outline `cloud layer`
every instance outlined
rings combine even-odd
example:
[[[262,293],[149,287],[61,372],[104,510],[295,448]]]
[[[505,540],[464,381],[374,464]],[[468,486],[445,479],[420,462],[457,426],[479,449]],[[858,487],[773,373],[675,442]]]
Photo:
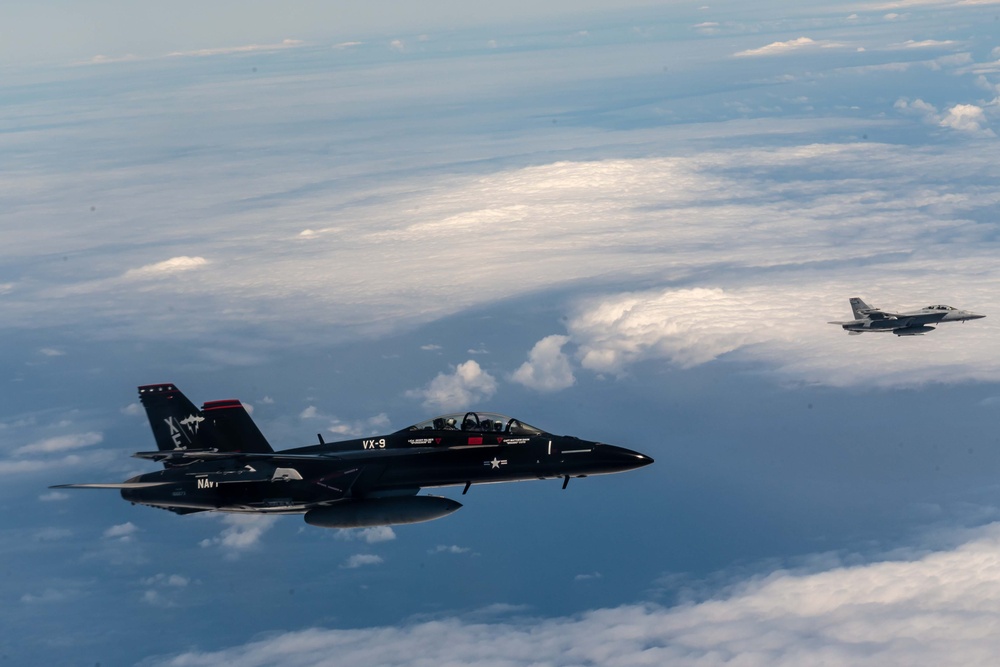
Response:
[[[251,322],[283,331],[280,341],[325,338],[333,332],[385,332],[519,294],[599,281],[617,284],[639,281],[677,286],[639,294],[581,295],[571,328],[539,342],[523,366],[511,369],[513,381],[544,392],[571,386],[574,376],[563,346],[582,348],[583,367],[615,374],[633,359],[661,356],[686,367],[755,345],[772,348],[755,356],[803,370],[804,379],[822,381],[825,370],[898,357],[866,336],[849,348],[825,322],[843,318],[843,301],[857,294],[885,307],[915,307],[938,301],[991,314],[1000,312],[1000,267],[993,228],[980,220],[995,204],[1000,173],[991,148],[994,139],[981,130],[983,141],[955,147],[914,148],[861,142],[705,151],[689,156],[562,162],[503,170],[478,177],[443,177],[395,199],[391,206],[362,207],[333,226],[316,227],[308,240],[280,232],[254,242],[272,245],[274,251],[249,263],[180,254],[112,277],[47,288],[40,295],[8,293],[13,322],[53,303],[104,313],[134,335],[195,336]],[[995,318],[962,329],[963,345],[928,347],[931,371],[947,368],[952,379],[997,377],[998,355],[987,337]],[[496,380],[471,359],[409,394],[430,407],[463,407],[494,394]],[[965,131],[986,127],[977,106],[956,104],[944,114],[918,99],[895,107]],[[347,434],[366,433],[369,425],[334,423],[330,429]],[[926,375],[922,365],[903,369],[903,383]],[[455,282],[454,270],[472,259],[477,267]],[[171,326],[195,303],[198,316]],[[936,342],[959,332],[946,329],[927,338]],[[876,381],[897,381],[899,365]],[[156,303],[148,319],[134,316]],[[853,381],[842,372],[837,385]],[[374,270],[366,258],[380,257]]]
[[[185,667],[216,664],[322,666],[348,663],[390,665],[572,665],[708,665],[737,664],[747,667],[798,666],[820,662],[831,667],[975,665],[993,665],[1000,648],[997,620],[1000,612],[1000,526],[992,524],[959,548],[931,553],[913,560],[891,561],[836,568],[808,575],[780,571],[746,582],[721,598],[670,608],[646,604],[596,610],[574,617],[483,623],[452,618],[400,627],[351,630],[312,629],[284,634],[218,652],[186,653],[158,664]]]
[[[800,37],[792,40],[774,42],[759,48],[745,50],[735,53],[734,56],[739,57],[771,56],[784,54],[805,49],[822,48],[834,48],[844,46],[834,42],[822,40],[817,41],[807,37]]]
[[[576,358],[582,367],[593,372],[620,375],[636,363],[659,358],[686,369],[728,355],[741,360],[763,361],[789,379],[836,386],[898,386],[934,382],[987,381],[1000,379],[1000,356],[994,346],[997,328],[989,319],[970,324],[942,324],[932,333],[914,340],[881,333],[848,336],[828,320],[852,320],[847,296],[860,296],[874,305],[892,310],[907,310],[929,305],[933,294],[947,293],[960,308],[1000,310],[1000,301],[975,282],[982,275],[977,272],[951,274],[927,260],[924,271],[942,274],[936,290],[923,292],[928,303],[912,303],[914,289],[900,289],[894,295],[857,293],[858,285],[879,283],[878,268],[862,269],[850,278],[841,277],[725,289],[715,288],[671,289],[610,295],[603,298],[582,300],[577,314],[568,322],[569,340],[577,346]],[[1000,267],[994,267],[987,283],[1000,282]],[[915,349],[921,361],[914,362]]]

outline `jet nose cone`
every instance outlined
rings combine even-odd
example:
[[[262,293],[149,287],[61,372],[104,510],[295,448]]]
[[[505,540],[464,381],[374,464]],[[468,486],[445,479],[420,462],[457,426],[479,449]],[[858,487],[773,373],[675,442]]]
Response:
[[[966,318],[970,320],[981,319],[986,317],[985,315],[971,312],[967,312],[966,314]]]
[[[623,470],[628,470],[642,467],[650,464],[654,462],[652,458],[635,451],[622,447],[612,445],[600,444],[596,448],[600,455],[601,460]]]

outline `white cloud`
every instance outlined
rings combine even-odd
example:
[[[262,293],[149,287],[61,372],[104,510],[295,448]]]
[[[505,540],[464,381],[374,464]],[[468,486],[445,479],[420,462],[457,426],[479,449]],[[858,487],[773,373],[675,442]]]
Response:
[[[114,525],[105,530],[103,534],[103,538],[118,540],[123,542],[127,542],[131,541],[134,534],[140,529],[130,522],[125,522],[127,523]]]
[[[386,413],[380,413],[367,419],[346,421],[339,418],[321,413],[316,406],[310,405],[300,413],[299,418],[304,419],[317,419],[329,421],[330,423],[326,430],[339,436],[350,437],[383,433],[391,425],[391,421]]]
[[[47,458],[39,459],[0,460],[0,475],[11,474],[25,474],[45,471],[50,473],[58,469],[106,466],[119,458],[119,454],[110,450],[99,450],[84,454],[70,454],[58,459]]]
[[[952,40],[933,40],[929,39],[920,41],[908,40],[893,47],[900,48],[910,49],[921,48],[935,48],[955,45],[957,43]]]
[[[826,40],[816,40],[806,37],[799,37],[799,38],[783,42],[781,41],[771,43],[762,47],[742,51],[732,54],[737,57],[747,57],[781,55],[805,49],[824,48],[836,48],[843,47],[843,44],[838,43]]]
[[[52,491],[47,493],[46,493],[39,496],[39,500],[45,502],[57,502],[67,500],[70,498],[69,494],[63,492],[57,491]]]
[[[32,594],[30,593],[22,595],[21,602],[28,604],[37,604],[56,603],[63,602],[75,596],[75,591],[59,590],[50,588],[45,590],[39,594]]]
[[[336,539],[348,541],[363,541],[369,544],[373,544],[388,541],[396,540],[396,534],[390,526],[378,526],[358,529],[344,529],[338,530],[335,534]]]
[[[389,428],[391,421],[386,413],[381,413],[365,420],[358,420],[345,422],[335,417],[330,418],[331,423],[327,430],[338,435],[345,436],[354,436],[371,435],[385,432]]]
[[[172,574],[160,573],[151,577],[145,578],[140,582],[145,586],[155,586],[175,588],[186,588],[190,583],[190,578],[177,574]]]
[[[141,405],[137,402],[133,402],[123,408],[121,408],[120,412],[125,415],[132,416],[136,416],[143,415],[144,411]]]
[[[497,386],[496,380],[473,360],[469,360],[457,366],[452,374],[439,373],[425,388],[406,391],[408,397],[422,399],[425,406],[446,409],[463,409],[475,402],[489,398],[495,393]]]
[[[64,351],[53,348],[39,348],[39,353],[45,356],[52,357],[65,356],[66,353]]]
[[[14,454],[20,456],[35,454],[61,452],[90,446],[103,442],[103,434],[96,432],[85,432],[87,433],[72,434],[44,439],[15,449]]]
[[[287,230],[277,230],[252,263],[229,261],[232,251],[218,245],[204,248],[218,258],[195,269],[142,284],[90,280],[64,288],[18,289],[3,325],[33,327],[40,317],[85,318],[96,311],[117,323],[107,336],[161,337],[167,335],[197,336],[227,330],[235,323],[278,331],[285,343],[336,336],[349,337],[394,331],[515,296],[589,285],[642,283],[732,288],[719,274],[762,275],[783,281],[844,282],[850,271],[839,266],[880,260],[884,270],[876,280],[906,299],[902,284],[928,292],[936,272],[917,275],[914,270],[928,248],[948,240],[937,252],[942,261],[963,266],[986,247],[985,228],[966,219],[968,212],[991,207],[996,198],[997,163],[987,145],[909,147],[875,143],[795,145],[768,149],[740,147],[739,142],[725,150],[667,157],[553,163],[480,174],[429,179],[397,196],[385,197],[375,188],[355,193],[363,204],[313,227],[322,231],[305,253]],[[179,329],[166,304],[213,303]],[[815,126],[784,118],[780,122],[754,121],[755,131],[772,134]],[[477,268],[456,281],[453,269],[475,256]],[[908,113],[941,114],[904,101]],[[383,258],[375,272],[364,261],[374,253]],[[305,308],[312,314],[305,321],[297,315]]]
[[[194,300],[226,294],[244,304],[272,303],[270,311],[239,311],[240,321],[295,320],[284,308],[308,303],[315,323],[293,327],[282,340],[328,334],[334,319],[351,331],[392,330],[519,294],[604,281],[683,285],[688,288],[720,289],[744,301],[734,321],[743,330],[710,332],[714,346],[762,344],[761,327],[773,329],[754,315],[769,311],[797,336],[779,362],[788,370],[826,344],[843,299],[858,293],[889,306],[918,306],[941,301],[991,314],[996,312],[1000,281],[987,227],[970,219],[970,212],[995,207],[1000,170],[987,141],[955,148],[946,145],[917,147],[869,143],[796,145],[769,149],[734,147],[687,156],[555,163],[441,180],[398,199],[399,214],[382,216],[399,222],[375,224],[376,209],[359,209],[357,227],[351,221],[317,239],[317,253],[279,262],[280,253],[263,255],[246,275],[241,264],[213,262],[196,271],[183,286]],[[987,377],[982,368],[993,368],[996,351],[978,340],[981,330],[993,327],[994,317],[962,327],[950,326],[911,344],[949,345],[954,334],[976,337],[978,359],[955,346],[940,350],[940,364],[952,363],[949,378]],[[493,392],[484,374],[483,392],[447,394],[447,388],[463,389],[462,378],[447,371],[431,384],[408,394],[437,407],[453,399],[465,405]],[[859,336],[852,348],[842,340],[829,347],[850,361],[892,343]],[[937,124],[942,116],[930,103],[910,99],[897,102],[898,110]],[[221,310],[206,309],[197,322],[211,328],[225,325]],[[455,281],[452,268],[475,256],[478,269]],[[358,258],[375,251],[386,258],[374,274]],[[571,330],[550,332],[571,337],[571,346],[580,343]],[[830,360],[810,370],[810,377],[834,364]],[[906,381],[897,369],[882,376]],[[715,356],[699,342],[692,351]],[[490,253],[482,253],[482,239],[490,239]],[[197,291],[203,283],[212,285],[211,294]],[[343,251],[345,238],[352,239],[352,252]],[[544,248],[541,258],[523,248]],[[162,281],[155,281],[148,289],[165,289]],[[876,284],[882,292],[863,292]],[[584,342],[596,342],[596,330]]]
[[[670,608],[653,605],[631,605],[597,610],[571,617],[490,622],[452,618],[399,626],[352,630],[313,629],[281,634],[222,651],[182,654],[159,664],[190,667],[225,664],[313,667],[346,664],[413,665],[417,655],[420,664],[507,665],[613,665],[620,667],[669,664],[673,666],[737,664],[746,667],[796,667],[813,664],[842,667],[993,665],[1000,648],[996,624],[1000,611],[1000,530],[996,524],[980,530],[976,538],[954,549],[927,554],[919,558],[840,567],[803,575],[781,571],[749,581],[714,599]]]
[[[72,530],[63,528],[44,528],[35,532],[33,538],[38,541],[58,541],[72,536],[73,534]]]
[[[85,60],[70,63],[74,66],[97,65],[104,65],[145,60],[153,60],[163,58],[188,57],[201,57],[253,53],[258,52],[275,52],[296,47],[303,46],[305,42],[293,39],[286,39],[281,42],[270,44],[254,44],[226,47],[217,47],[184,51],[178,51],[147,56],[141,56],[131,53],[114,56],[102,54],[97,54]]]
[[[457,545],[437,545],[436,547],[427,551],[428,554],[434,555],[443,553],[454,554],[460,554],[469,553],[472,549],[465,547],[461,547]]]
[[[152,606],[163,608],[172,608],[176,606],[176,603],[164,596],[160,591],[153,589],[149,589],[144,592],[140,599],[143,602]]]
[[[579,574],[574,577],[574,581],[588,581],[600,579],[604,576],[600,572],[596,572],[589,573]]]
[[[226,551],[226,558],[231,559],[237,558],[244,552],[257,547],[265,533],[270,530],[279,517],[273,515],[251,514],[227,514],[222,517],[221,522],[227,526],[217,537],[203,539],[199,544],[204,548],[216,546]]]
[[[515,371],[511,379],[530,388],[542,391],[555,391],[571,387],[576,381],[568,357],[563,353],[562,348],[569,340],[568,336],[552,335],[537,342],[529,353],[529,360]]]
[[[370,565],[377,565],[383,563],[383,558],[377,555],[369,554],[356,554],[349,557],[340,567],[343,569],[354,569]]]
[[[901,98],[893,105],[896,109],[906,113],[914,113],[922,117],[925,122],[960,131],[992,137],[996,135],[988,126],[988,121],[983,108],[969,104],[957,104],[950,108],[944,113],[939,112],[936,107],[917,98],[911,102],[905,98]]]
[[[968,104],[958,104],[948,109],[947,113],[940,119],[940,125],[965,132],[978,133],[985,133],[994,137],[993,131],[987,128],[987,120],[983,109],[977,106]]]
[[[161,573],[144,579],[140,582],[145,586],[151,587],[144,591],[140,599],[143,602],[152,606],[163,608],[173,608],[178,606],[179,590],[188,587],[190,579],[181,575]]]
[[[878,284],[879,267],[852,269],[836,279],[722,288],[661,289],[581,299],[567,326],[569,338],[577,347],[576,357],[583,368],[595,373],[623,375],[635,364],[658,358],[686,369],[727,355],[736,360],[763,361],[790,380],[837,386],[860,384],[883,386],[911,386],[929,382],[958,382],[973,379],[1000,380],[1000,355],[993,344],[995,325],[990,318],[964,325],[943,323],[938,330],[915,341],[880,333],[849,336],[827,321],[851,318],[847,300],[857,285]],[[953,274],[930,259],[923,261],[924,270],[941,273],[937,287],[925,293],[929,303],[940,294],[963,295],[955,304],[973,310],[1000,311],[1000,299],[964,273]],[[906,311],[926,304],[902,302],[912,298],[912,290],[903,285],[894,295],[859,295],[878,307]],[[916,345],[921,351],[921,364],[911,363]],[[983,263],[972,262],[969,270],[978,273]],[[1000,281],[1000,267],[995,267],[996,279]]]
[[[209,263],[205,258],[201,257],[178,256],[156,263],[129,270],[123,275],[124,279],[142,279],[151,278],[188,271],[203,267]]]
[[[869,11],[881,11],[897,9],[943,6],[982,5],[996,4],[1000,3],[1000,0],[892,0],[889,2],[878,2],[862,5],[861,7]]]
[[[253,44],[230,47],[221,47],[184,51],[180,51],[169,53],[167,57],[197,57],[223,55],[242,53],[276,51],[301,46],[305,43],[301,40],[289,39],[284,39],[282,42],[269,44]]]
[[[40,460],[27,460],[25,461],[0,461],[0,474],[16,474],[32,472],[36,472],[40,470],[44,470],[50,466],[49,462]]]
[[[578,342],[582,367],[597,372],[621,373],[628,366],[645,358],[656,357],[666,358],[682,367],[689,367],[704,363],[746,345],[775,338],[781,322],[750,316],[753,321],[748,322],[747,317],[756,307],[753,296],[728,294],[720,289],[688,289],[618,295],[594,303],[572,320],[569,326],[573,339]]]
[[[74,64],[81,65],[96,64],[94,65],[107,64],[135,61],[140,59],[139,57],[133,54],[127,54],[120,56],[111,56],[100,54],[96,54],[88,60]]]
[[[932,123],[939,123],[940,117],[936,107],[918,98],[911,101],[906,98],[900,98],[894,104],[894,108],[900,111],[908,113],[913,113],[924,118],[925,121]]]

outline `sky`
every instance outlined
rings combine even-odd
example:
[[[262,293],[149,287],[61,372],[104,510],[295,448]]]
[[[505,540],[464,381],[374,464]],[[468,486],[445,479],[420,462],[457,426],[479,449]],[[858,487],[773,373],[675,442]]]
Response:
[[[357,8],[323,3],[178,4],[173,13],[146,3],[5,3],[0,10],[0,366],[6,386],[0,406],[0,656],[11,664],[260,665],[404,664],[603,665],[685,664],[987,665],[998,652],[1000,345],[1000,165],[1000,4],[987,2],[616,4],[595,2],[496,9],[439,2],[418,13],[400,2]],[[153,446],[135,386],[173,381],[195,402],[239,397],[276,449],[391,432],[441,413],[477,408],[508,414],[553,432],[623,445],[654,457],[656,464],[630,473],[577,480],[473,487],[454,515],[426,524],[348,531],[311,528],[298,517],[178,515],[126,504],[114,492],[49,490],[54,483],[117,481],[155,468],[129,455]],[[827,322],[849,319],[852,295],[892,311],[942,303],[988,315],[919,337],[849,336]]]

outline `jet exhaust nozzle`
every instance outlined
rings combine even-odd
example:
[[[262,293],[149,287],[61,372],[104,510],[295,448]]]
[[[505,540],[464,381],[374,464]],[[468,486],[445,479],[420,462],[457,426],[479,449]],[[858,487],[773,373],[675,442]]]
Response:
[[[410,496],[341,501],[331,506],[309,510],[304,517],[306,523],[314,526],[328,528],[355,528],[416,523],[428,521],[446,516],[463,506],[458,502],[441,496]]]

